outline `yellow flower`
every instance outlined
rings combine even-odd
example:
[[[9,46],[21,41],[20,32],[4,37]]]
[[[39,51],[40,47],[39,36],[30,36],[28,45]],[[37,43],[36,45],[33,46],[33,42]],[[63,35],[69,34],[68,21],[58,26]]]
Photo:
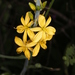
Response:
[[[21,20],[22,25],[18,25],[16,28],[18,33],[24,33],[22,32],[26,33],[26,37],[28,32],[29,33],[28,31],[32,31],[28,28],[31,27],[33,25],[33,21],[30,21],[29,12],[27,12],[25,17],[25,21],[22,15]],[[31,35],[32,35],[32,34],[31,33]]]
[[[41,46],[44,50],[45,49],[47,48],[46,44],[46,40],[43,40],[42,37],[42,31],[37,33],[35,33],[37,34],[32,36],[29,34],[33,34],[32,33],[28,34],[31,36],[29,36],[32,41],[32,44],[33,42],[35,46],[33,50],[32,51],[32,55],[33,57],[37,56],[37,55],[39,52]],[[30,45],[31,47],[31,44],[27,45],[29,46]]]
[[[30,47],[33,47],[35,44],[28,41],[27,42],[27,37],[24,35],[26,35],[26,31],[23,36],[23,42],[19,37],[15,36],[15,43],[19,46],[16,51],[18,52],[16,53],[19,53],[24,52],[24,53],[26,57],[26,59],[27,57],[29,61],[30,57],[30,51],[34,50]]]
[[[26,57],[26,59],[27,57],[29,61],[30,57],[30,50],[32,53],[33,49],[32,47],[36,45],[39,40],[40,40],[42,36],[42,32],[37,33],[36,36],[33,32],[27,31],[30,33],[28,33],[31,40],[29,40],[27,41],[26,31],[23,35],[23,41],[18,37],[16,35],[15,39],[15,43],[21,47],[18,47],[16,51],[18,52],[16,53],[19,53],[24,52],[24,53]],[[33,35],[30,35],[31,34]],[[32,40],[33,39],[35,40]]]
[[[46,40],[44,40],[40,39],[37,43],[33,50],[32,56],[34,57],[37,56],[40,50],[40,47],[44,48],[42,49],[47,49],[46,42]],[[34,40],[35,40],[35,39],[34,38]]]
[[[40,27],[30,28],[31,30],[35,32],[42,31],[42,39],[46,39],[47,38],[49,40],[51,40],[51,37],[55,34],[56,30],[54,27],[51,26],[47,26],[49,25],[51,21],[51,17],[48,18],[46,22],[46,20],[44,16],[43,15],[39,15],[38,19],[38,23]]]
[[[44,39],[43,41],[42,36],[42,31],[41,31],[39,32],[34,36],[32,37],[33,36],[29,36],[34,44],[35,44],[35,46],[32,52],[32,56],[34,57],[37,56],[38,52],[39,54],[40,48],[41,46],[44,50],[45,49],[47,48],[46,44],[46,40]]]

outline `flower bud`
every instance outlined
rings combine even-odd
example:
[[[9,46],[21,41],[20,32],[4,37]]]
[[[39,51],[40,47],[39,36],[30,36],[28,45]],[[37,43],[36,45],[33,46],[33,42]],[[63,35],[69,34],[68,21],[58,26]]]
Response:
[[[36,6],[36,10],[40,10],[42,8],[40,6]]]
[[[36,9],[36,7],[33,3],[29,2],[30,9],[31,8],[34,12]]]
[[[42,5],[44,9],[47,3],[47,1],[44,1],[42,4]]]
[[[29,13],[29,16],[32,21],[33,19],[33,15],[30,11]]]

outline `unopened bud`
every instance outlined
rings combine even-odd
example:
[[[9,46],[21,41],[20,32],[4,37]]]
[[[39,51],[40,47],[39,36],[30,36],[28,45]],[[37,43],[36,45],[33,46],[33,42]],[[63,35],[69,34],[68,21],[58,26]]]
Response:
[[[30,11],[29,13],[29,16],[32,21],[33,19],[33,15]]]
[[[47,1],[44,1],[42,4],[42,5],[44,9],[47,3]]]
[[[30,9],[31,8],[34,12],[36,9],[36,7],[33,3],[29,2]]]

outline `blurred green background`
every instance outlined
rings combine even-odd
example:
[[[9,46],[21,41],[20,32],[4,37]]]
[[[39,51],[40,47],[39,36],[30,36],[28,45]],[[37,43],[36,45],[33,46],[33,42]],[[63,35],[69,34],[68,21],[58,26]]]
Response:
[[[41,49],[37,57],[31,59],[31,65],[33,65],[37,63],[39,63],[43,66],[47,67],[50,69],[42,68],[32,68],[27,70],[26,75],[58,75],[75,75],[75,56],[74,52],[75,48],[74,43],[75,45],[75,0],[55,0],[53,5],[48,14],[47,17],[48,18],[49,14],[52,18],[52,21],[50,25],[55,27],[57,31],[52,40],[47,42],[47,46],[48,46],[47,50],[45,50]],[[0,0],[0,71],[0,75],[20,75],[20,73],[24,65],[25,58],[21,59],[15,58],[17,59],[11,58],[13,59],[9,58],[9,59],[2,56],[1,55],[5,55],[10,57],[11,56],[19,56],[23,54],[17,54],[16,51],[17,46],[14,42],[14,37],[17,36],[21,36],[21,34],[18,34],[14,28],[15,27],[20,24],[21,24],[20,19],[21,16],[25,16],[25,14],[26,12],[31,10],[29,6],[28,7],[28,2],[33,2],[34,4],[33,0]],[[47,4],[45,9],[42,11],[47,11],[51,0],[47,0]],[[64,57],[65,61],[63,60],[63,56],[66,56]],[[46,0],[42,0],[42,2],[44,1]],[[67,53],[68,50],[68,55]],[[74,60],[71,60],[72,59]]]

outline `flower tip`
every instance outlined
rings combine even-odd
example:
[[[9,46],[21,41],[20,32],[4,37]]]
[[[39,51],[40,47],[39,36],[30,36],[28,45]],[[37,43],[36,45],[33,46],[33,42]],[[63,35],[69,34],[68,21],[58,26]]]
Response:
[[[49,17],[50,23],[52,19],[50,15]]]
[[[15,27],[12,28],[17,29]]]
[[[14,40],[16,40],[18,37],[16,35]]]

